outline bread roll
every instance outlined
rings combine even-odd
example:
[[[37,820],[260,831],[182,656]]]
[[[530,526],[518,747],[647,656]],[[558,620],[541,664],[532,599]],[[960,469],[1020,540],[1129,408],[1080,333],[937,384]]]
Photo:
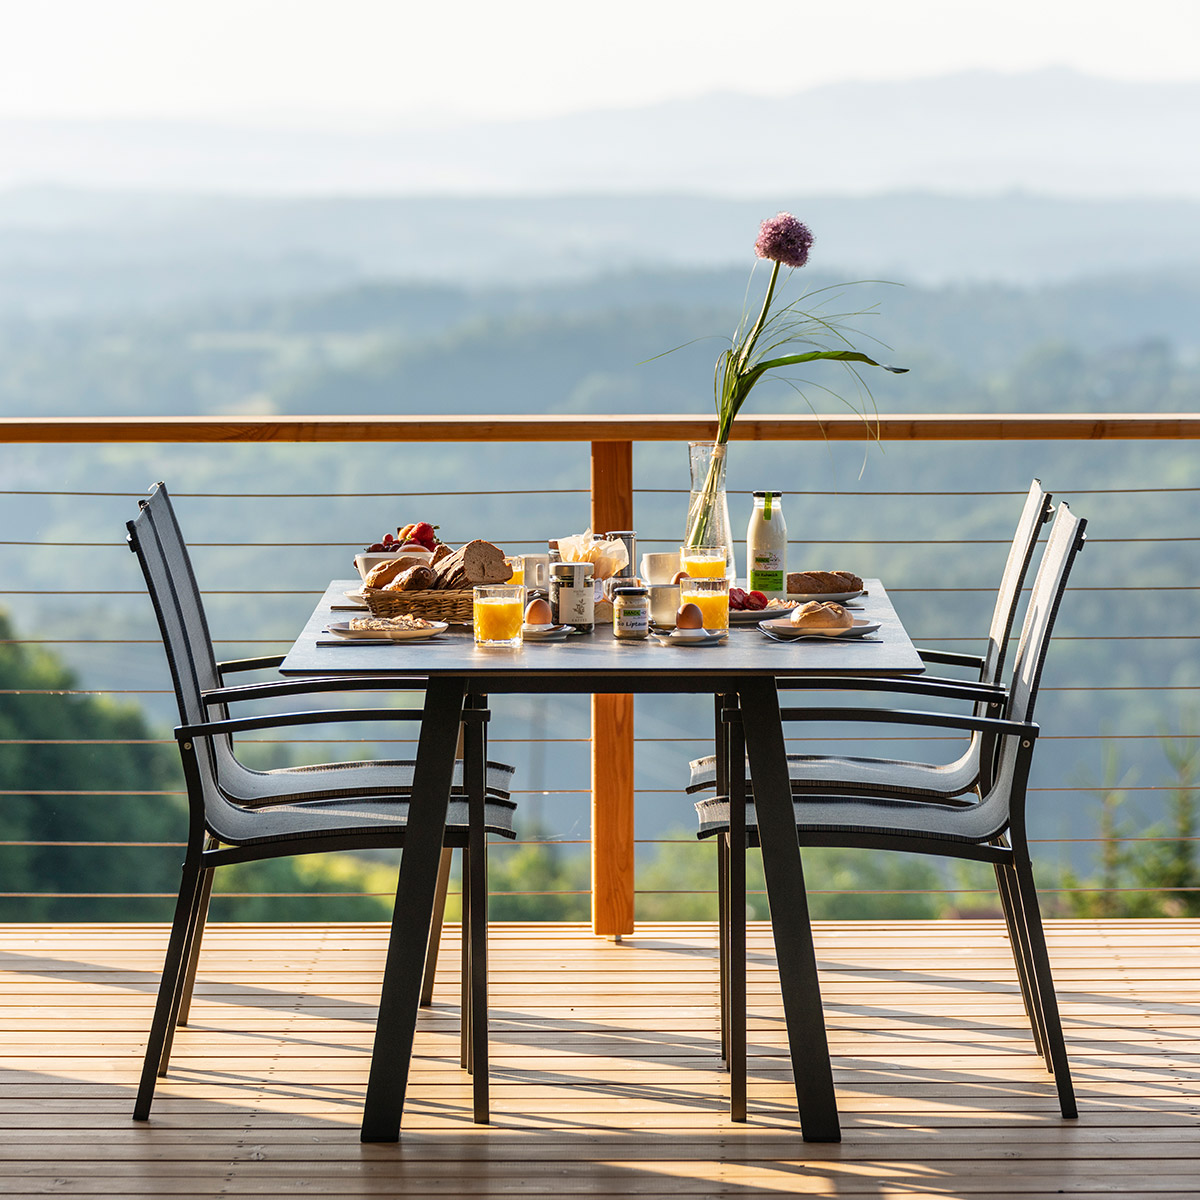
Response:
[[[423,562],[423,558],[401,554],[394,558],[379,563],[368,572],[364,579],[364,586],[378,588],[384,588],[401,573]]]
[[[384,590],[404,591],[421,590],[432,588],[435,576],[432,568],[423,564],[416,564],[403,571],[393,579],[385,586]]]
[[[853,615],[841,605],[833,602],[809,601],[793,610],[789,618],[791,624],[799,628],[820,629],[845,629],[853,626]]]

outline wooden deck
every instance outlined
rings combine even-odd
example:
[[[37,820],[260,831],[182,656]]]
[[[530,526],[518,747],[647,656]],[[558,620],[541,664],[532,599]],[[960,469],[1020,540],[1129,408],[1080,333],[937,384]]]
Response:
[[[141,1196],[706,1196],[774,1194],[897,1197],[1096,1195],[1197,1197],[1200,1186],[1200,920],[1148,922],[1062,922],[1051,929],[1051,946],[1081,1109],[1077,1123],[1059,1119],[1052,1085],[1031,1047],[1003,933],[989,921],[822,924],[817,942],[844,1134],[841,1145],[807,1145],[799,1138],[768,931],[752,930],[750,1121],[736,1126],[726,1117],[725,1080],[717,1059],[717,977],[711,926],[644,926],[621,944],[594,938],[582,925],[495,925],[492,938],[492,1125],[471,1124],[469,1083],[458,1068],[457,954],[453,936],[442,955],[434,1008],[423,1013],[400,1144],[362,1146],[357,1137],[385,939],[380,926],[214,926],[209,932],[191,1025],[178,1036],[170,1078],[161,1083],[150,1123],[134,1124],[129,1114],[166,934],[160,925],[1,926],[0,937],[0,1195]]]

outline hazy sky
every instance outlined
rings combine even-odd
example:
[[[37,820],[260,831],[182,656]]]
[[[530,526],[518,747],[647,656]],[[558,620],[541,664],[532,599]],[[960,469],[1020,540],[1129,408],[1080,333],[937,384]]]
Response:
[[[840,80],[913,78],[978,67],[1015,71],[1059,65],[1122,79],[1200,79],[1200,0],[740,0],[442,0],[35,0],[0,0],[0,116],[175,116],[296,123],[408,123],[457,116],[521,117],[644,103],[722,89],[775,95]]]

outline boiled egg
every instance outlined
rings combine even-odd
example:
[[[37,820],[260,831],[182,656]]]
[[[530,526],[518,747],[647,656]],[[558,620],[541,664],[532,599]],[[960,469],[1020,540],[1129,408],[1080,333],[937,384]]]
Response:
[[[689,602],[680,606],[676,615],[676,629],[703,629],[703,616],[701,610],[696,604]]]
[[[553,621],[551,606],[545,599],[539,597],[530,601],[525,610],[524,620],[527,625],[551,625]]]
[[[679,585],[681,582],[690,578],[686,571],[681,570],[676,572],[671,581],[672,585]]]

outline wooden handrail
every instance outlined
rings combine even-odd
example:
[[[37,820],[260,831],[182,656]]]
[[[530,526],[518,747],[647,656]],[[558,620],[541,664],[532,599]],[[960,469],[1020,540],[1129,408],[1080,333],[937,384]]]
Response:
[[[715,419],[706,416],[671,414],[615,414],[594,416],[535,415],[303,416],[230,417],[218,416],[0,417],[0,443],[49,443],[398,442],[632,442],[706,440],[715,436]],[[1103,413],[889,414],[868,420],[848,414],[740,415],[731,435],[734,441],[880,441],[1186,439],[1200,438],[1200,413]]]

